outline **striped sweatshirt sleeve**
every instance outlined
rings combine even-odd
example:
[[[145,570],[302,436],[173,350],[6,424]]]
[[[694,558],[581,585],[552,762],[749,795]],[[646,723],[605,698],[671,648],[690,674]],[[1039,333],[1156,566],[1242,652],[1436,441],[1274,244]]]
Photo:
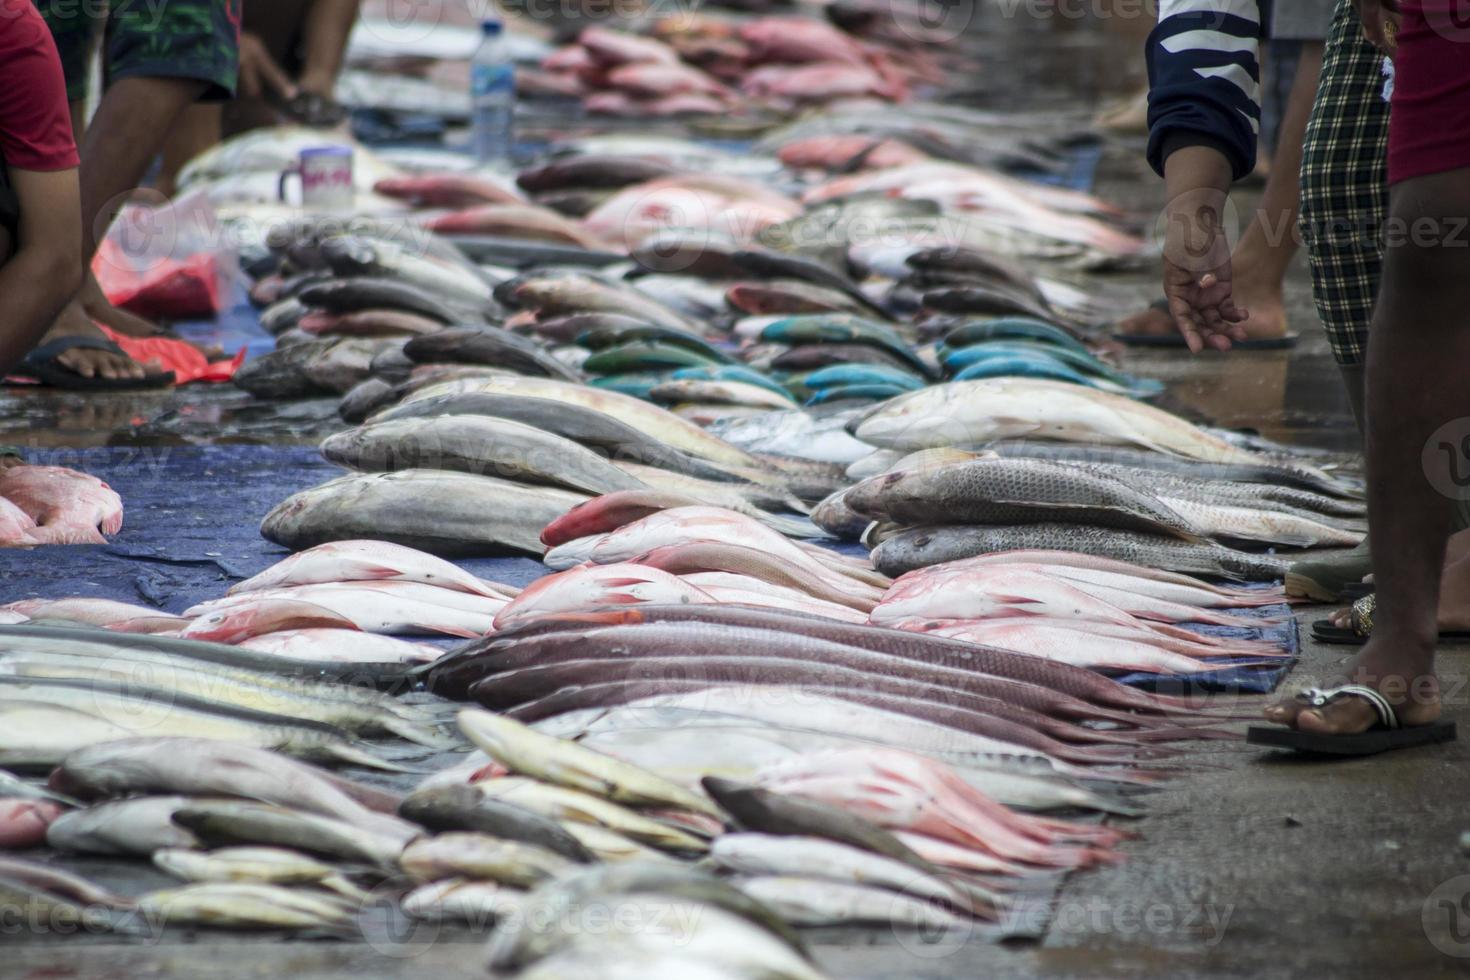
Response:
[[[1260,122],[1258,52],[1261,14],[1257,0],[1159,0],[1159,21],[1147,40],[1146,58],[1150,85],[1147,154],[1150,165],[1161,175],[1165,158],[1179,148],[1202,144],[1217,149],[1229,160],[1236,180],[1253,170]]]

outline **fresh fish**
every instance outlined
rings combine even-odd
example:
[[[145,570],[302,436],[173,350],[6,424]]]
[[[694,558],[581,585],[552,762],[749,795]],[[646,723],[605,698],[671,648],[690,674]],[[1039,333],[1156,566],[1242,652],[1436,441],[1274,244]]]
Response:
[[[104,740],[148,734],[197,736],[286,751],[300,756],[384,768],[395,767],[352,745],[344,731],[324,723],[243,708],[219,701],[206,701],[170,690],[96,680],[0,676],[0,703],[16,723],[57,723],[61,718],[82,715],[72,727],[42,736],[22,729],[15,730],[16,743],[0,756],[8,765],[56,765],[70,752]],[[30,707],[38,703],[66,710],[61,712],[41,710]]]
[[[800,383],[811,390],[858,385],[888,384],[912,391],[925,387],[925,382],[910,372],[875,365],[835,365],[800,376]]]
[[[143,796],[130,799],[99,804],[62,815],[47,827],[46,841],[49,846],[62,851],[94,854],[147,856],[160,848],[195,848],[199,843],[189,831],[172,823],[172,817],[181,808],[200,802],[198,798],[183,796]]]
[[[857,438],[884,448],[910,450],[949,445],[965,446],[1028,435],[1064,441],[1132,446],[1210,462],[1255,463],[1258,455],[1239,449],[1173,415],[1131,399],[1059,382],[1009,378],[941,384],[881,404],[851,425]]]
[[[793,408],[795,403],[789,396],[778,395],[767,388],[736,381],[711,381],[687,379],[671,379],[653,387],[648,394],[652,400],[665,404],[697,403],[746,406],[779,410]]]
[[[1067,330],[1047,321],[1015,317],[1001,317],[962,322],[950,328],[944,336],[944,344],[952,350],[998,340],[1010,340],[1041,343],[1070,350],[1078,354],[1091,356],[1088,348]]]
[[[482,318],[491,311],[489,303],[472,305],[443,300],[416,285],[394,279],[358,276],[351,278],[312,284],[301,290],[298,298],[307,306],[333,313],[347,313],[375,309],[402,310],[420,315],[447,325]]]
[[[554,819],[597,824],[641,842],[665,849],[686,852],[702,852],[708,847],[704,840],[664,823],[654,820],[606,799],[579,791],[546,784],[522,777],[508,776],[474,783],[481,792],[498,799],[528,808]]]
[[[46,832],[50,823],[67,811],[61,803],[39,798],[19,798],[0,794],[0,852],[9,849],[26,849],[44,845]],[[0,860],[0,875],[3,875],[3,860]]]
[[[330,390],[310,379],[306,373],[306,365],[336,344],[337,340],[333,338],[283,346],[251,360],[242,366],[231,379],[233,384],[258,398],[269,399],[301,398],[328,394]]]
[[[563,828],[591,852],[598,861],[609,862],[639,861],[644,862],[671,862],[677,859],[599,825],[570,821],[562,821]]]
[[[541,734],[516,721],[473,709],[465,709],[457,717],[460,729],[479,749],[514,772],[635,807],[671,807],[689,810],[718,818],[721,812],[705,798],[648,772],[570,742]]]
[[[866,344],[879,349],[899,360],[922,376],[933,376],[932,368],[913,353],[910,346],[891,326],[855,315],[816,314],[801,316],[791,316],[766,325],[761,331],[760,338],[770,342],[790,344]]]
[[[532,275],[510,282],[504,293],[520,308],[537,310],[540,318],[579,313],[612,313],[631,317],[646,322],[683,330],[698,329],[691,321],[648,296],[631,289],[621,288],[590,276],[578,275],[544,276]]]
[[[42,931],[54,931],[60,935],[75,934],[82,929],[90,933],[106,931],[126,932],[127,912],[121,921],[106,906],[65,892],[65,883],[54,876],[41,877],[29,867],[16,868],[14,862],[6,862],[11,866],[0,872],[0,903],[7,909],[24,911],[27,927]]]
[[[585,498],[578,494],[549,487],[531,487],[490,477],[444,471],[412,469],[383,474],[352,474],[289,497],[268,514],[262,524],[262,534],[269,540],[295,550],[334,541],[371,537],[447,556],[525,553],[539,556],[543,550],[538,540],[539,530]]]
[[[403,871],[421,881],[433,881],[448,877],[463,877],[492,881],[513,887],[528,888],[563,873],[576,865],[572,862],[551,850],[520,841],[502,839],[479,833],[452,831],[415,841],[406,846],[398,860]]]
[[[413,338],[404,347],[405,354],[416,363],[466,363],[508,368],[518,373],[557,378],[574,382],[580,380],[579,373],[567,367],[532,340],[493,326],[485,325],[476,327],[448,328],[435,333]]]
[[[1018,377],[1054,380],[1093,388],[1102,391],[1134,398],[1150,398],[1162,392],[1162,386],[1157,384],[1141,384],[1136,387],[1083,371],[1052,356],[1033,352],[1016,352],[994,351],[982,356],[972,357],[967,365],[956,370],[952,376],[954,381],[967,381],[991,378]]]
[[[478,204],[515,203],[521,200],[515,191],[479,174],[461,173],[422,173],[384,178],[374,185],[374,191],[385,196],[407,201],[418,207],[446,208],[467,207]]]
[[[414,582],[382,581],[314,584],[230,595],[200,603],[186,611],[187,615],[199,617],[186,633],[207,638],[229,639],[223,634],[250,618],[254,610],[278,603],[304,603],[331,611],[347,621],[345,625],[369,632],[389,634],[445,634],[469,638],[489,631],[495,614],[509,601],[507,597],[487,597]]]
[[[1337,546],[1350,547],[1360,544],[1366,536],[1365,529],[1355,530],[1333,525],[1302,515],[1255,507],[1203,502],[1170,495],[1166,492],[1159,494],[1158,499],[1204,532],[1213,537],[1299,547]]]
[[[757,548],[711,542],[694,541],[687,544],[656,548],[637,559],[637,563],[680,575],[704,572],[728,572],[753,577],[773,585],[785,587],[803,595],[847,606],[866,612],[881,596],[880,590],[855,581],[837,584],[818,574],[812,565],[801,565]]]
[[[408,400],[417,401],[442,395],[478,393],[549,399],[604,413],[668,445],[699,457],[720,466],[743,468],[758,472],[765,469],[758,459],[659,407],[630,397],[550,379],[507,376],[464,382],[450,382],[417,391]]]
[[[16,858],[0,856],[0,877],[10,886],[22,884],[86,905],[121,909],[133,906],[132,900],[112,892],[86,879],[50,865]]]
[[[527,892],[488,881],[471,881],[460,878],[452,878],[419,886],[400,899],[400,906],[405,915],[413,919],[437,922],[459,922],[479,926],[495,920],[520,916],[525,903]]]
[[[231,595],[311,584],[384,581],[413,582],[498,599],[512,598],[515,589],[482,580],[464,571],[457,566],[427,553],[381,541],[365,539],[331,542],[284,558],[264,571],[231,587],[227,594]]]
[[[764,452],[779,456],[846,465],[871,453],[873,447],[854,438],[845,429],[847,418],[841,415],[819,420],[806,412],[793,411],[763,415],[716,426],[713,431],[731,443],[745,449]]]
[[[734,817],[740,826],[750,831],[777,836],[816,837],[887,858],[923,875],[933,875],[933,868],[885,830],[866,820],[824,803],[774,792],[759,787],[708,776],[701,781],[707,793]]]
[[[248,883],[271,885],[316,885],[361,902],[370,899],[369,894],[351,883],[334,867],[289,849],[264,847],[233,847],[207,852],[165,848],[153,851],[152,862],[159,869],[182,880],[192,882]]]
[[[583,361],[583,369],[591,374],[608,375],[621,375],[639,372],[657,372],[679,368],[724,363],[724,357],[712,357],[689,347],[653,341],[633,341],[599,350]]]
[[[373,364],[382,353],[398,346],[402,342],[393,338],[373,337],[336,339],[326,350],[315,355],[302,366],[302,371],[310,382],[322,389],[343,396],[368,376]]]
[[[505,629],[522,620],[554,613],[584,611],[612,605],[649,602],[668,603],[713,603],[715,599],[700,589],[668,573],[633,563],[591,564],[573,566],[552,576],[544,577],[529,587],[496,617],[496,629]],[[547,553],[552,565],[564,564],[561,557]]]
[[[28,516],[35,525],[29,532],[40,543],[107,543],[101,535],[115,535],[121,530],[123,522],[123,502],[119,495],[104,482],[92,476],[62,467],[31,465],[15,465],[0,470],[0,496]]]
[[[906,524],[949,523],[1007,524],[1056,519],[1171,535],[1193,541],[1199,533],[1193,525],[1160,500],[1124,482],[1071,465],[994,457],[973,459],[932,468],[895,471],[869,479],[850,490],[844,499],[847,506],[867,516]]]
[[[844,401],[881,401],[900,396],[914,389],[908,387],[884,383],[858,384],[831,387],[818,391],[809,397],[804,403],[808,407],[823,405]]]
[[[871,522],[870,518],[859,514],[845,503],[846,489],[834,492],[812,509],[810,517],[814,524],[835,538],[846,541],[854,541],[860,538],[863,532]]]
[[[150,919],[174,925],[189,925],[237,929],[273,929],[347,931],[353,922],[354,907],[328,894],[265,884],[209,882],[150,892],[137,899],[137,911]]]
[[[783,350],[766,360],[752,358],[753,364],[779,372],[805,373],[833,366],[867,365],[895,370],[912,372],[917,370],[909,357],[896,354],[884,348],[860,342],[847,343],[803,343]]]
[[[466,393],[406,402],[380,412],[372,420],[373,424],[401,419],[480,415],[508,419],[558,435],[615,460],[627,460],[707,479],[734,480],[733,475],[700,458],[669,446],[655,437],[601,412],[575,404],[547,399],[488,393]]]
[[[340,465],[367,472],[450,470],[528,484],[547,485],[596,494],[641,488],[644,484],[590,450],[551,432],[504,418],[482,415],[453,415],[434,418],[403,418],[375,422],[328,437],[322,444],[323,456]]]
[[[847,313],[859,315],[873,315],[874,309],[872,302],[855,300],[848,292],[796,279],[773,279],[739,282],[727,289],[726,300],[732,308],[748,315]]]
[[[1250,581],[1271,581],[1284,575],[1286,562],[1274,557],[1233,550],[1208,541],[1191,542],[1168,536],[1113,528],[1053,522],[997,526],[925,525],[904,529],[873,549],[873,560],[880,570],[890,575],[900,575],[913,570],[972,557],[1020,549],[1059,549],[1179,572]]]
[[[6,604],[1,609],[19,614],[28,619],[63,621],[133,633],[156,633],[180,629],[187,624],[186,620],[150,607],[119,602],[113,600],[78,597],[58,600],[36,599],[20,600]]]
[[[883,889],[928,902],[939,902],[962,908],[968,904],[955,887],[934,875],[921,872],[910,864],[869,850],[826,838],[809,836],[783,836],[755,833],[731,833],[720,836],[711,846],[710,859],[720,867],[739,874],[757,876],[790,876]]]
[[[238,797],[330,816],[374,832],[409,839],[415,833],[409,825],[380,811],[395,798],[274,753],[243,746],[190,738],[144,737],[90,746],[67,755],[52,777],[53,783],[85,798],[117,796],[141,792],[176,794],[195,797]],[[371,808],[364,799],[379,804]]]
[[[1204,660],[1165,650],[1151,644],[1097,634],[1086,622],[1048,624],[1000,618],[992,620],[928,620],[924,632],[1026,654],[1079,667],[1162,674],[1187,675],[1223,669]],[[1269,658],[1249,662],[1234,661],[1231,667],[1270,664]]]
[[[429,318],[398,310],[363,310],[350,313],[338,314],[315,311],[302,315],[296,325],[302,332],[321,337],[336,337],[405,338],[438,332],[445,329],[442,324]]]
[[[334,274],[340,277],[381,277],[400,280],[454,305],[478,309],[491,299],[491,287],[485,279],[462,263],[442,262],[396,243],[378,239],[345,235],[323,239],[320,246],[322,256]],[[309,305],[314,305],[308,296],[302,298]]]
[[[535,811],[489,796],[470,785],[445,785],[418,790],[406,797],[398,809],[400,815],[433,831],[471,831],[481,834],[534,845],[577,863],[591,863],[594,855],[564,825]]]
[[[738,884],[747,894],[769,906],[789,922],[796,926],[883,925],[927,930],[969,930],[970,922],[953,912],[931,902],[886,890],[862,885],[793,876],[759,876],[740,880]]]
[[[334,818],[266,804],[236,801],[216,802],[190,800],[173,813],[173,821],[210,847],[235,845],[272,846],[296,849],[338,860],[365,864],[386,870],[396,869],[398,857],[405,847],[405,838],[400,834],[379,834]]]
[[[498,928],[490,940],[489,967],[500,972],[531,964],[577,941],[578,934],[562,928],[568,913],[593,901],[616,908],[619,898],[654,897],[664,903],[684,901],[708,915],[710,924],[724,929],[728,923],[741,923],[744,953],[732,948],[715,960],[735,964],[756,953],[764,955],[769,947],[780,951],[781,968],[795,973],[757,971],[759,975],[790,976],[793,980],[819,977],[811,970],[802,941],[781,918],[762,904],[705,871],[685,865],[662,862],[625,862],[597,866],[540,887],[530,894],[523,916]]]
[[[443,651],[429,644],[413,643],[391,637],[344,629],[316,628],[278,631],[242,640],[238,646],[288,660],[309,661],[332,661],[344,664],[410,664],[431,662],[441,656]]]
[[[517,176],[517,184],[524,190],[531,193],[586,187],[617,188],[675,174],[676,169],[660,161],[638,156],[587,153],[561,158],[555,158],[543,166],[523,171]]]

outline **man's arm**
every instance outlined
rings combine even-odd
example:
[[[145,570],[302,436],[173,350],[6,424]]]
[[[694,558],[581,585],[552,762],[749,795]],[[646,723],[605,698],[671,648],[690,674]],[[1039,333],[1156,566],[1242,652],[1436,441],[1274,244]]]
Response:
[[[19,238],[13,255],[0,269],[0,346],[0,376],[14,368],[48,329],[66,303],[78,292],[83,276],[81,211],[77,169],[42,172],[11,168],[9,178],[20,204]]]
[[[301,90],[327,98],[332,98],[341,68],[350,33],[359,13],[360,0],[313,0],[303,30],[305,48],[302,71],[298,83]]]
[[[1261,13],[1255,0],[1159,0],[1159,22],[1148,39],[1147,60],[1150,82],[1148,160],[1166,180],[1163,285],[1171,316],[1193,353],[1208,347],[1226,351],[1234,340],[1244,340],[1247,312],[1236,308],[1231,298],[1232,280],[1229,247],[1223,226],[1230,184],[1253,169],[1260,116],[1258,46]]]

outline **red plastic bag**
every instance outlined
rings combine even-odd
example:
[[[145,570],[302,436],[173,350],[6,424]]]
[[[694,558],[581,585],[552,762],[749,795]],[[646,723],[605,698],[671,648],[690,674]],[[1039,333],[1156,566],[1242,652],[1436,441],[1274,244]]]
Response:
[[[246,352],[243,348],[231,359],[211,362],[200,349],[182,340],[164,337],[135,338],[120,334],[101,324],[96,324],[106,335],[136,361],[158,371],[172,371],[175,375],[175,384],[181,385],[196,381],[224,382],[231,379],[244,361]]]
[[[181,259],[165,258],[140,266],[121,258],[121,250],[113,240],[103,240],[92,265],[103,292],[114,305],[151,320],[211,319],[220,312],[220,271],[216,255],[209,253],[197,253]]]

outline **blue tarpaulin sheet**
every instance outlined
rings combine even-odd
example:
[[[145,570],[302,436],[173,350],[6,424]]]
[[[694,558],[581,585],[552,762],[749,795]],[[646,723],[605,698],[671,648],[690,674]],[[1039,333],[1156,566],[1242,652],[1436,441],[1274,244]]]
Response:
[[[107,546],[61,546],[32,551],[0,549],[0,602],[35,597],[89,596],[149,605],[177,614],[195,603],[222,595],[234,582],[262,571],[287,553],[259,536],[258,523],[269,510],[292,493],[315,486],[344,472],[309,447],[222,445],[203,447],[122,447],[28,451],[32,463],[68,466],[94,474],[112,485],[125,499],[125,522],[122,531]],[[1225,689],[1250,692],[1271,691],[1288,670],[1290,659],[1277,669],[1239,668],[1190,677],[1191,689]],[[1295,658],[1298,648],[1296,626],[1286,605],[1243,611],[1243,615],[1286,618],[1252,631],[1210,626],[1196,627],[1209,634],[1270,639]],[[460,560],[457,564],[484,578],[520,587],[547,573],[541,562],[525,558]],[[1136,674],[1122,678],[1129,683],[1171,690],[1178,684],[1160,675]]]

